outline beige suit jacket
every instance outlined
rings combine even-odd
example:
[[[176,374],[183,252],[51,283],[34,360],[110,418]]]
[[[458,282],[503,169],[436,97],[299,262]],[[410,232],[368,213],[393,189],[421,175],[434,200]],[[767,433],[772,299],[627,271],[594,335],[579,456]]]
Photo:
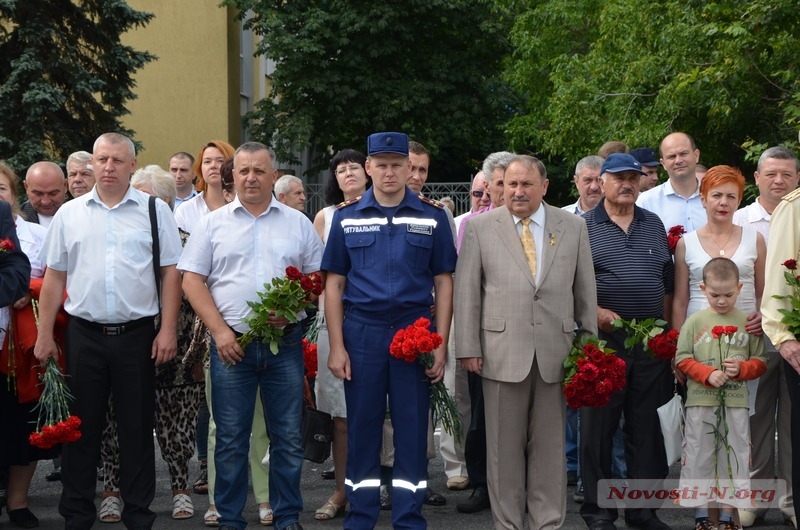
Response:
[[[456,358],[483,357],[482,377],[503,382],[521,382],[530,373],[535,356],[543,380],[549,383],[561,382],[564,376],[563,362],[570,349],[576,323],[580,333],[597,334],[597,310],[595,277],[587,229],[583,218],[542,203],[545,209],[544,248],[537,250],[537,258],[542,261],[540,278],[535,282],[529,269],[512,215],[506,207],[500,207],[470,219],[466,226],[455,275],[454,303],[456,351]]]

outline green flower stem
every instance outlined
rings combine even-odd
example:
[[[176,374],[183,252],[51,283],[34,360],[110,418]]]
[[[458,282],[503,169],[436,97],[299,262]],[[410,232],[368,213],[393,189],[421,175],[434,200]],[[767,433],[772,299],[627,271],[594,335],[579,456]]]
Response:
[[[431,401],[433,405],[435,414],[441,422],[444,429],[456,439],[457,443],[461,444],[461,439],[463,428],[462,420],[453,397],[448,392],[442,380],[431,384]],[[428,369],[432,367],[434,363],[434,357],[432,353],[424,353],[419,355],[419,359],[424,368]]]

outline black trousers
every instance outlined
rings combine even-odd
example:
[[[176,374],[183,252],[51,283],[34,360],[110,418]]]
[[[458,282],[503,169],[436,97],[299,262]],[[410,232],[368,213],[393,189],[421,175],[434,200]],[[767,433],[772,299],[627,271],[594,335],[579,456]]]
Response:
[[[670,362],[654,359],[639,346],[630,351],[624,348],[625,333],[621,332],[610,334],[600,332],[599,338],[608,342],[607,347],[613,349],[626,362],[626,388],[612,395],[610,402],[603,408],[583,407],[580,412],[580,463],[586,501],[581,506],[580,514],[589,526],[596,521],[615,521],[618,516],[617,508],[601,508],[598,504],[598,481],[611,478],[612,442],[623,412],[625,416],[624,435],[628,479],[651,480],[655,485],[663,481],[666,465],[666,457],[660,425],[656,409],[672,398],[673,379]],[[627,509],[626,518],[647,518],[653,516],[644,510]]]
[[[118,335],[104,335],[101,329],[73,318],[68,326],[66,337],[68,385],[74,399],[70,405],[71,413],[81,418],[81,438],[77,442],[65,444],[63,449],[62,472],[63,489],[58,510],[64,518],[66,528],[81,530],[90,528],[96,521],[96,469],[100,456],[101,437],[110,393],[114,394],[115,416],[118,426],[120,462],[120,489],[124,504],[122,520],[127,529],[150,529],[153,525],[156,515],[149,508],[155,493],[155,463],[153,439],[155,388],[155,371],[151,353],[155,332],[151,318]]]
[[[471,486],[476,487],[487,487],[486,469],[487,461],[486,436],[485,416],[483,394],[482,377],[472,372],[467,372],[468,390],[471,402],[471,415],[470,424],[465,439],[464,451],[466,464]]]
[[[791,442],[793,450],[792,453],[791,470],[792,492],[796,491],[794,487],[800,487],[800,448],[797,447],[800,442],[800,374],[785,360],[783,360],[787,384],[791,405]]]

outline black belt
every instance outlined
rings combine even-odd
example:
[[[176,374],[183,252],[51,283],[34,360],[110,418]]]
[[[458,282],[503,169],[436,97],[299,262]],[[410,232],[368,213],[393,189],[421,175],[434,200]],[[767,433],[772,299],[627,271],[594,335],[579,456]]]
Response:
[[[300,324],[298,323],[291,323],[284,326],[283,331],[285,336],[295,330]],[[232,328],[230,328],[234,333],[237,338],[245,334]],[[260,341],[260,339],[256,337],[255,341]]]
[[[73,316],[71,319],[86,328],[97,331],[106,336],[116,336],[124,334],[146,326],[154,327],[155,316],[145,317],[124,323],[115,323],[107,324],[94,322]]]

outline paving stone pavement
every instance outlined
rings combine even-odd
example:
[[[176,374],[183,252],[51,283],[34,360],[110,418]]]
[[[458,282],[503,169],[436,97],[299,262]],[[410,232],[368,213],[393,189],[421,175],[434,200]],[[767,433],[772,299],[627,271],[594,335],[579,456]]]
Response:
[[[447,496],[447,505],[440,507],[425,506],[423,512],[431,529],[449,529],[468,530],[491,529],[493,525],[490,510],[470,515],[457,512],[454,505],[469,498],[471,491],[450,491],[446,489],[442,460],[438,457],[430,463],[431,478],[430,483],[436,491]],[[343,517],[321,523],[313,518],[314,511],[326,501],[333,489],[333,481],[321,480],[321,472],[329,467],[329,463],[321,464],[305,462],[302,480],[302,489],[305,506],[299,520],[306,530],[326,530],[342,528]],[[206,496],[191,495],[195,508],[195,516],[190,519],[177,521],[171,518],[171,495],[166,465],[157,454],[157,482],[156,497],[151,508],[158,514],[154,530],[179,529],[183,530],[204,528],[202,517],[208,505]],[[29,500],[31,510],[40,518],[42,530],[62,529],[65,525],[57,511],[60,483],[47,482],[44,477],[52,468],[50,461],[40,462],[32,485]],[[690,509],[664,509],[659,511],[659,517],[675,529],[687,530],[695,528]],[[586,526],[579,515],[580,505],[572,501],[574,487],[569,487],[567,513],[564,530],[584,530]],[[788,530],[778,510],[770,510],[765,521],[753,526],[755,530],[774,529]],[[251,491],[249,495],[245,515],[251,529],[259,527],[257,506]],[[382,530],[391,528],[390,513],[382,511],[377,528]],[[94,527],[106,530],[121,530],[125,527],[120,523],[115,525],[98,522]],[[198,473],[199,462],[192,461],[190,468],[190,475],[192,482]],[[12,528],[4,511],[0,519],[0,528]],[[671,468],[670,477],[676,478],[680,472],[677,465]],[[627,528],[621,516],[617,523],[620,529]]]

